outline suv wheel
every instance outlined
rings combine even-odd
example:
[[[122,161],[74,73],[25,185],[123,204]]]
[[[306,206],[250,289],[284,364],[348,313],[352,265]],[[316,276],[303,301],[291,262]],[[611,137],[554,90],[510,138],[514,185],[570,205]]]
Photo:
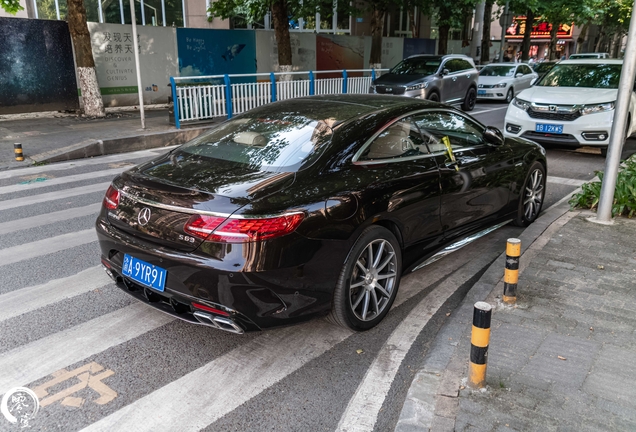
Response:
[[[474,109],[476,101],[476,91],[474,87],[470,87],[467,92],[465,96],[464,100],[461,106],[462,110],[467,111],[471,111]]]
[[[438,93],[434,91],[435,92],[431,92],[428,96],[427,99],[434,102],[439,102],[440,100],[439,94]]]

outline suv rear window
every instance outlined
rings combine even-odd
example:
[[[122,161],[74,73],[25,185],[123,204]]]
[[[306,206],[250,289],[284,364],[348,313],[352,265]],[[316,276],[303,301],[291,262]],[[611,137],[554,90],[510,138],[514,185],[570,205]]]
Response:
[[[297,171],[312,164],[322,152],[330,140],[333,132],[330,126],[332,119],[318,120],[308,118],[296,113],[272,111],[268,114],[258,113],[250,115],[249,113],[228,121],[179,148],[181,155],[188,154],[239,163],[250,169],[261,171],[273,171],[286,172]]]

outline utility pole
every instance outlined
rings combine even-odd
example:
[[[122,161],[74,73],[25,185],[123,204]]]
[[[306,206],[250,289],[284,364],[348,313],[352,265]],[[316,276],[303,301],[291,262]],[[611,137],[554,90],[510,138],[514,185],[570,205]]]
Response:
[[[618,94],[614,110],[614,115],[606,160],[606,165],[602,183],[597,214],[595,218],[589,219],[602,224],[612,224],[611,212],[613,204],[618,172],[627,123],[627,115],[629,111],[630,100],[636,71],[636,18],[636,0],[633,6],[626,47],[618,90]]]
[[[501,42],[499,58],[499,62],[503,62],[503,54],[505,50],[505,38],[506,30],[509,24],[509,1],[506,1],[504,12],[502,16],[504,22],[500,21],[502,29],[501,36]]]
[[[134,0],[130,0],[130,4],[132,27],[134,52],[136,72],[138,88],[139,106],[140,113],[141,119],[141,125],[142,129],[145,129],[145,118],[143,96],[143,89],[142,85],[140,68],[139,51],[139,43],[137,29]]]
[[[472,35],[470,55],[479,65],[481,56],[480,50],[483,33],[484,20],[485,0],[483,0],[478,4],[476,8],[473,29]]]

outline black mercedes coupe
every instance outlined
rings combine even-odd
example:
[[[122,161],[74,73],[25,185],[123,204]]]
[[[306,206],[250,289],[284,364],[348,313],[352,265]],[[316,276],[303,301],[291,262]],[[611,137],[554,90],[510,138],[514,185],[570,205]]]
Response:
[[[300,98],[268,104],[223,122],[197,138],[157,158],[133,168],[115,178],[106,193],[96,225],[104,267],[120,288],[142,301],[184,320],[236,333],[289,324],[326,315],[335,323],[359,331],[372,328],[387,315],[398,291],[401,275],[412,271],[448,245],[508,220],[523,227],[537,219],[545,196],[546,160],[544,148],[524,139],[504,138],[498,129],[485,126],[459,110],[441,104],[404,97],[369,95],[331,95]]]

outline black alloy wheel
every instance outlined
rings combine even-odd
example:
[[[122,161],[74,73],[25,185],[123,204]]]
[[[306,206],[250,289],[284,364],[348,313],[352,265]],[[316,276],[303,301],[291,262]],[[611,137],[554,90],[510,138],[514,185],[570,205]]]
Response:
[[[367,330],[375,326],[386,316],[396,296],[401,276],[401,252],[399,244],[394,235],[384,227],[375,225],[365,229],[352,248],[342,270],[334,292],[334,297],[332,309],[329,320],[338,325],[357,331]]]
[[[439,102],[440,100],[439,94],[437,92],[433,91],[428,95],[427,99],[434,102]]]
[[[516,219],[512,222],[515,226],[526,227],[536,220],[542,208],[545,196],[546,174],[544,166],[539,162],[534,162],[531,166],[521,192],[520,190],[519,204]]]
[[[476,91],[474,87],[470,87],[467,92],[465,96],[464,100],[461,106],[462,110],[467,111],[471,111],[474,109],[476,102],[476,95],[477,97]]]
[[[513,88],[510,88],[507,93],[506,96],[505,102],[509,104],[513,99],[514,97],[514,92]]]

